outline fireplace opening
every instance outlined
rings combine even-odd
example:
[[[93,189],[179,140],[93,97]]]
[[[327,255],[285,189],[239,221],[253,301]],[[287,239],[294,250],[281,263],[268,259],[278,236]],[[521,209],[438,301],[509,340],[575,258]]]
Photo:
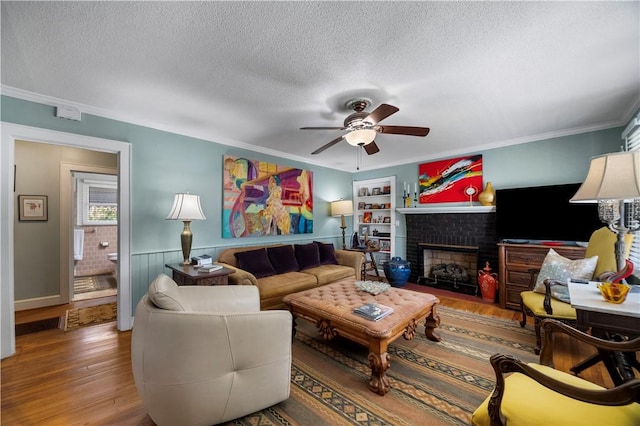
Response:
[[[472,246],[442,245],[434,244],[420,243],[419,245],[422,250],[423,269],[422,274],[418,279],[418,284],[425,284],[429,286],[446,288],[450,290],[472,294],[478,297],[478,289],[477,278],[475,274],[478,262],[478,247]]]

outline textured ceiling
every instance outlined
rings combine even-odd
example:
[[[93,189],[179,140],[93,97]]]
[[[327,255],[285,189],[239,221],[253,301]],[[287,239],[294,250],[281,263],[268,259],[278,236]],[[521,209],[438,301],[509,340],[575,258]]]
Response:
[[[343,104],[353,97],[369,97],[374,104],[368,110],[387,102],[401,109],[381,124],[431,127],[427,138],[380,134],[376,139],[380,152],[370,156],[363,153],[361,170],[445,157],[485,149],[626,124],[640,104],[640,2],[626,2],[80,2],[2,2],[1,81],[3,94],[77,106],[83,111],[342,170],[355,171],[358,149],[342,142],[316,156],[310,153],[345,132],[298,129],[307,126],[340,126],[350,111]]]

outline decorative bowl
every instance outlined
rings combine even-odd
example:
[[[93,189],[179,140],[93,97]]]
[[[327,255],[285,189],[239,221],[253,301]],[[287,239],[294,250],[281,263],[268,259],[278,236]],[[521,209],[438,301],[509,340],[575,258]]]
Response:
[[[382,282],[375,281],[377,282],[366,280],[368,281],[355,281],[355,287],[359,290],[364,291],[375,295],[379,294],[387,290],[390,286],[389,284]]]
[[[605,283],[599,283],[598,287],[605,301],[612,303],[619,304],[625,301],[626,297],[630,290],[630,286],[620,283],[603,282]]]

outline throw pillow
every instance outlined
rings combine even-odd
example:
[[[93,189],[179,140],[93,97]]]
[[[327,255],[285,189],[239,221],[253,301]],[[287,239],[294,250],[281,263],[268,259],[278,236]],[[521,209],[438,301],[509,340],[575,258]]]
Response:
[[[567,283],[554,282],[551,285],[550,291],[551,297],[566,303],[571,303],[570,298],[568,287]]]
[[[256,278],[260,278],[275,275],[276,272],[269,260],[266,249],[264,248],[234,253],[238,263],[239,267],[253,274]]]
[[[320,260],[320,264],[339,264],[336,258],[334,245],[331,243],[324,243],[316,241],[313,243],[317,244],[319,252]]]
[[[545,294],[544,280],[549,278],[563,282],[570,278],[592,280],[598,259],[598,256],[582,259],[572,260],[562,256],[552,249],[550,249],[544,260],[534,288],[535,292]]]
[[[291,245],[282,245],[284,246],[271,247],[267,248],[267,253],[272,265],[278,274],[283,274],[283,273],[299,271],[298,263],[296,259],[294,250]]]
[[[317,244],[312,243],[302,245],[296,244],[294,246],[295,252],[295,256],[299,266],[300,270],[316,267],[320,266],[320,259],[319,250]]]
[[[157,307],[161,309],[176,311],[187,311],[191,310],[191,306],[181,297],[178,286],[170,277],[165,274],[160,274],[151,284],[147,293],[149,300]]]

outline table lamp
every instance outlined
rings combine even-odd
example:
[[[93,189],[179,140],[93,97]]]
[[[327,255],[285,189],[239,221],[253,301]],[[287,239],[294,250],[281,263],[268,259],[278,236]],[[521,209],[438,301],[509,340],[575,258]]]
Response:
[[[597,203],[600,220],[608,225],[609,229],[618,235],[615,245],[616,261],[618,270],[625,267],[626,250],[624,238],[625,234],[634,232],[640,228],[638,221],[640,217],[640,152],[619,152],[593,157],[585,180],[576,193],[569,202],[578,202]]]
[[[201,207],[199,196],[186,193],[175,193],[174,202],[170,212],[166,219],[171,220],[182,220],[185,225],[181,234],[181,243],[184,260],[182,265],[190,265],[190,254],[192,242],[192,233],[190,229],[190,224],[192,220],[202,220],[206,219]]]
[[[341,217],[341,224],[340,228],[342,229],[342,248],[345,249],[346,248],[345,233],[346,226],[345,219],[345,215],[349,216],[353,214],[353,204],[351,200],[340,199],[336,201],[331,202],[331,216],[336,217]]]

